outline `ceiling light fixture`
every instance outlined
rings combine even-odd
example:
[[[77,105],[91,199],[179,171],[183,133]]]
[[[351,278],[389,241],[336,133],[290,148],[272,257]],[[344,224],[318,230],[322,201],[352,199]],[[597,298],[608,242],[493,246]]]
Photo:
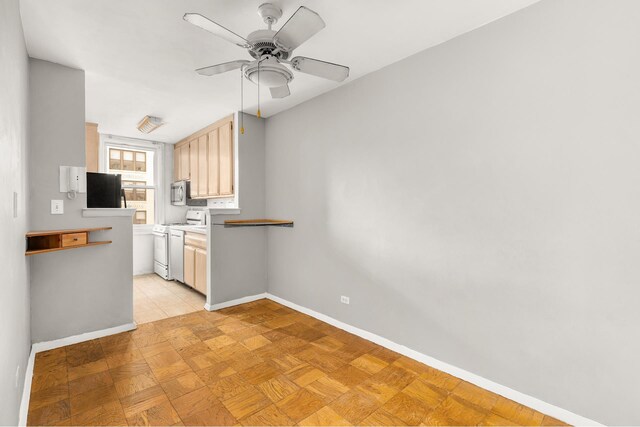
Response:
[[[138,123],[137,128],[142,133],[148,134],[152,132],[164,124],[161,118],[156,117],[152,116],[146,116]]]
[[[196,26],[240,47],[247,49],[252,61],[242,59],[196,69],[197,73],[204,76],[211,76],[237,69],[244,70],[245,77],[260,87],[268,87],[272,98],[278,99],[290,96],[289,85],[294,78],[294,71],[304,73],[339,82],[344,81],[349,75],[349,67],[315,59],[299,56],[291,58],[293,51],[325,27],[325,22],[316,12],[304,6],[299,7],[293,15],[276,31],[271,28],[282,16],[282,10],[273,4],[265,2],[257,9],[268,29],[260,29],[252,32],[245,38],[221,25],[197,13],[186,13],[182,19]],[[261,114],[258,105],[258,118]]]

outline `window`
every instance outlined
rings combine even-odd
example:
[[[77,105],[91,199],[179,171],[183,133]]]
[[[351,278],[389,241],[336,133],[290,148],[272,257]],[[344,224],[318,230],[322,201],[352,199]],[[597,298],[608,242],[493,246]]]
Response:
[[[146,181],[122,181],[122,185],[125,189],[124,191],[127,202],[132,201],[147,201],[147,188],[135,188],[139,186],[146,186]]]
[[[147,212],[144,210],[137,210],[135,214],[134,215],[134,224],[138,224],[139,225],[143,224],[147,224]]]
[[[122,175],[122,184],[128,208],[136,208],[136,212],[133,218],[133,223],[139,225],[154,224],[156,220],[156,194],[157,187],[154,172],[155,149],[135,148],[110,142],[105,145],[108,160],[106,173],[118,174]]]

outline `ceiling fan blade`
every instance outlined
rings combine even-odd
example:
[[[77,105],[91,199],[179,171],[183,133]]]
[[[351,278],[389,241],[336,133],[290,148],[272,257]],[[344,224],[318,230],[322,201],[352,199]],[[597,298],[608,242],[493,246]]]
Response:
[[[276,45],[284,51],[291,52],[326,26],[325,22],[322,19],[317,13],[303,6],[301,6],[280,29],[274,36],[273,40]]]
[[[205,76],[210,76],[222,73],[240,68],[244,65],[249,63],[251,61],[243,60],[230,61],[232,62],[223,63],[198,69],[195,71],[199,74]]]
[[[349,75],[349,67],[314,59],[305,57],[298,56],[293,58],[291,61],[291,65],[296,70],[308,74],[339,82],[344,81]]]
[[[208,31],[215,35],[241,47],[247,48],[250,46],[247,40],[239,35],[219,24],[197,13],[186,13],[183,17],[184,20],[207,31]]]
[[[290,91],[288,86],[286,83],[285,85],[278,87],[274,87],[270,88],[271,96],[276,99],[280,98],[284,98],[290,95]]]

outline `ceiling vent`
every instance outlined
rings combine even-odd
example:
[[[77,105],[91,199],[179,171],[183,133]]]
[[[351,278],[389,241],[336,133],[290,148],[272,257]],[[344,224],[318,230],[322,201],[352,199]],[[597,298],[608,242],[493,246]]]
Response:
[[[161,118],[150,116],[146,116],[138,123],[137,128],[142,133],[148,134],[152,132],[164,124]]]

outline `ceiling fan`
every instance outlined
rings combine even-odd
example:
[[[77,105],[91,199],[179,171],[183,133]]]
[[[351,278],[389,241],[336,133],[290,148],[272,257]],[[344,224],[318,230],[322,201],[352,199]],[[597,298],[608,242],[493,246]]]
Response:
[[[198,13],[186,13],[182,19],[240,47],[247,49],[254,60],[238,60],[201,68],[195,71],[201,75],[210,76],[241,68],[244,68],[244,76],[252,82],[269,87],[272,98],[283,98],[290,95],[288,84],[295,76],[284,64],[296,71],[340,82],[345,80],[349,74],[349,67],[301,56],[297,56],[289,59],[293,51],[326,26],[325,22],[317,13],[303,6],[299,7],[278,31],[272,30],[272,27],[282,15],[281,9],[269,3],[258,6],[258,13],[269,28],[254,31],[245,38]]]

